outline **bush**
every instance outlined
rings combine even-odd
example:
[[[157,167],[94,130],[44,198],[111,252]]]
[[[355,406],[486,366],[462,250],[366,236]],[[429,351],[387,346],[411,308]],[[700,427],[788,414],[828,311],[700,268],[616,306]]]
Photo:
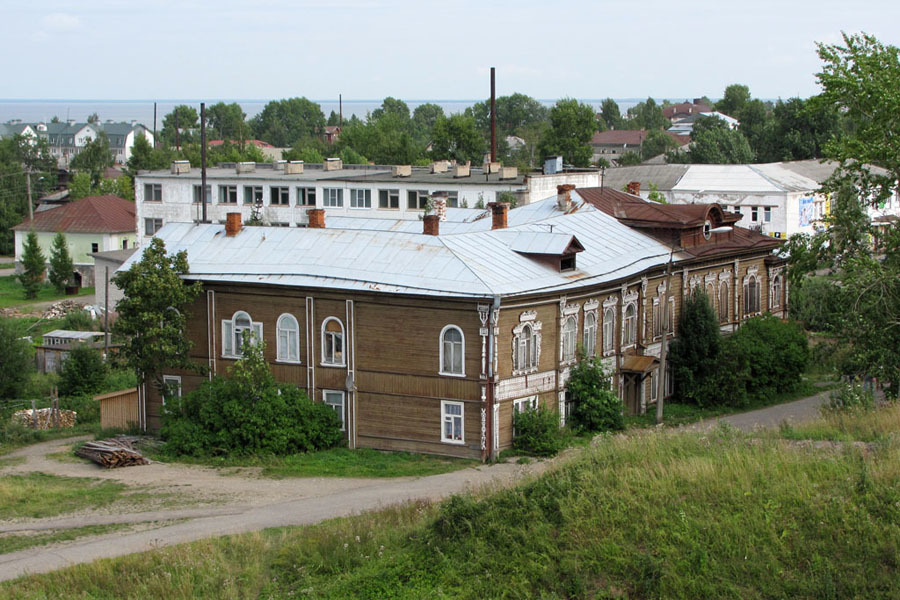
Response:
[[[624,429],[623,402],[611,389],[610,376],[591,358],[582,360],[572,369],[567,384],[567,389],[570,393],[574,404],[569,423],[574,430],[593,432]]]
[[[99,351],[87,345],[79,344],[70,350],[68,358],[63,365],[60,378],[59,393],[63,396],[88,395],[94,394],[103,390],[107,375],[108,369]]]
[[[76,331],[94,331],[94,321],[89,313],[84,310],[73,310],[65,314],[60,326],[61,329]]]
[[[723,402],[723,396],[716,391],[717,384],[722,340],[717,318],[707,295],[703,290],[697,290],[685,303],[679,320],[678,337],[672,342],[668,359],[674,377],[675,391],[674,401],[702,406]]]
[[[563,446],[563,442],[559,424],[559,417],[557,413],[544,407],[539,407],[522,411],[516,411],[513,418],[515,435],[512,446],[517,450],[529,454],[539,456],[554,456]]]
[[[294,386],[276,384],[263,357],[263,343],[245,344],[242,359],[236,363],[229,378],[217,377],[180,399],[173,399],[166,403],[161,434],[166,441],[166,452],[175,455],[242,455],[258,453],[288,454],[318,450],[337,446],[343,440],[339,418],[329,406],[309,400],[305,392]]]
[[[836,281],[825,277],[803,277],[798,283],[790,288],[790,313],[793,318],[804,323],[805,327],[812,331],[820,331],[831,332],[839,330],[844,310],[842,303],[842,294],[841,289]]]
[[[0,399],[6,398],[10,399],[20,397],[34,370],[33,353],[33,347],[26,339],[21,339],[24,334],[13,320],[0,317]]]
[[[105,380],[101,393],[107,393],[136,387],[137,383],[137,378],[133,371],[119,368],[114,368],[109,370]]]
[[[842,385],[839,389],[831,393],[828,404],[823,407],[823,412],[836,412],[867,411],[873,409],[875,405],[873,393],[860,385],[847,383]]]
[[[729,351],[740,357],[741,362],[745,361],[750,374],[747,383],[747,392],[751,399],[761,399],[774,393],[792,392],[800,383],[809,359],[809,350],[806,335],[800,326],[794,322],[785,322],[771,315],[765,315],[747,320],[740,328],[727,339],[725,344]]]
[[[71,410],[76,412],[76,424],[95,423],[100,423],[100,405],[99,401],[93,399],[93,395],[89,394],[61,397],[59,403],[60,409],[67,410]]]

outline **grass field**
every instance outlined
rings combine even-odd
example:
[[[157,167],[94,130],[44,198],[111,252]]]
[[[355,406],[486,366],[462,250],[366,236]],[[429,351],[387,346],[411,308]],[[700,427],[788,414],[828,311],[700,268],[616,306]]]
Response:
[[[81,288],[76,296],[67,296],[63,294],[58,294],[54,288],[47,284],[43,285],[40,290],[36,299],[30,300],[24,299],[24,290],[14,275],[4,275],[0,277],[0,308],[19,306],[26,306],[38,302],[53,301],[63,299],[80,297],[94,294],[94,288],[90,287]]]
[[[852,414],[791,430],[794,438],[830,431],[850,439],[879,440],[870,451],[840,446],[826,450],[786,445],[778,433],[752,439],[725,428],[709,434],[637,431],[624,435],[602,437],[579,457],[524,485],[479,496],[457,496],[441,505],[414,504],[307,527],[283,529],[203,541],[80,566],[2,584],[0,594],[12,598],[80,597],[103,598],[287,598],[742,598],[894,598],[900,586],[900,418],[896,405],[875,412]]]
[[[119,498],[125,488],[124,484],[87,478],[62,477],[40,473],[31,473],[22,475],[7,475],[0,478],[0,519],[25,518],[41,518],[79,510],[88,507],[96,508],[107,505]]]

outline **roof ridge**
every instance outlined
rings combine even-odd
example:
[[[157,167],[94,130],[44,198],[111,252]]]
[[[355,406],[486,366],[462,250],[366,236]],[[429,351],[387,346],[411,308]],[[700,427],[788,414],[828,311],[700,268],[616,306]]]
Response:
[[[496,295],[496,293],[492,286],[487,283],[471,266],[468,261],[463,259],[454,249],[447,245],[445,241],[439,236],[437,236],[442,246],[448,250],[454,257],[458,261],[463,264],[468,271],[480,282],[492,295]],[[485,232],[468,232],[471,233],[487,233]]]
[[[790,191],[778,182],[769,177],[764,173],[757,168],[755,164],[749,164],[745,165],[752,171],[764,179],[775,187],[781,192],[785,192]]]

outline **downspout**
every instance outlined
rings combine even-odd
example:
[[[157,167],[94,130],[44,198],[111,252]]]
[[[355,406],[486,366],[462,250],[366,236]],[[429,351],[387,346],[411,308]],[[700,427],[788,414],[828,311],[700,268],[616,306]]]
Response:
[[[487,420],[486,424],[488,444],[486,450],[486,456],[482,456],[492,461],[497,460],[497,449],[499,442],[495,437],[494,409],[495,405],[495,353],[497,322],[499,318],[499,310],[501,302],[501,297],[495,294],[489,317],[488,340],[487,369]]]

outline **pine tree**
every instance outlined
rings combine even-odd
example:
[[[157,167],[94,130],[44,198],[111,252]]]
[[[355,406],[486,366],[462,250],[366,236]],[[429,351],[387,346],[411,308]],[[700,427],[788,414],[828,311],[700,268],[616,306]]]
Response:
[[[36,298],[42,283],[45,266],[45,258],[40,248],[36,234],[33,230],[28,233],[23,249],[22,261],[23,265],[23,271],[18,277],[24,289],[26,299],[32,299]]]
[[[62,293],[71,278],[73,271],[73,261],[69,253],[68,246],[65,235],[61,232],[58,232],[53,241],[51,250],[49,271],[48,276],[49,280],[58,293]]]

